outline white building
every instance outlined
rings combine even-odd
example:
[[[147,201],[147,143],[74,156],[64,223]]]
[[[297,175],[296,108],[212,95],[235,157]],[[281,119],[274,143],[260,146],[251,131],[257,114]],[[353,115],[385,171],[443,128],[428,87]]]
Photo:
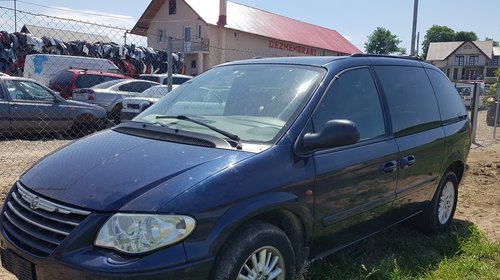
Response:
[[[361,51],[336,31],[233,2],[221,0],[153,0],[134,27],[131,33],[147,36],[148,46],[157,49],[167,49],[167,37],[173,37],[173,51],[183,53],[186,67],[186,74],[196,75],[217,64],[235,60],[248,59],[253,57],[321,55],[349,55]]]

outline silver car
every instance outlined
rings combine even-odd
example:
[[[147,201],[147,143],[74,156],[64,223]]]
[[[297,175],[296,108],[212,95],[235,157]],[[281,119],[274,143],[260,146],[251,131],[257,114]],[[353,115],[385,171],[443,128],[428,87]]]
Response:
[[[146,90],[140,94],[134,97],[129,97],[122,100],[121,120],[130,120],[153,104],[157,102],[161,97],[165,96],[168,92],[168,86],[162,85],[157,85],[159,86],[154,86]],[[178,85],[173,85],[174,90]]]
[[[159,84],[159,83],[151,81],[131,79],[122,79],[105,82],[89,88],[83,88],[74,90],[72,96],[73,100],[81,101],[93,104],[97,104],[105,109],[110,119],[116,122],[120,122],[120,114],[122,107],[122,99],[139,95],[142,92],[151,87]]]
[[[57,93],[31,79],[4,76],[0,76],[0,136],[6,136],[36,133],[62,133],[68,131],[76,132],[79,134],[85,134],[105,127],[106,123],[106,112],[101,107],[81,102],[66,100]]]

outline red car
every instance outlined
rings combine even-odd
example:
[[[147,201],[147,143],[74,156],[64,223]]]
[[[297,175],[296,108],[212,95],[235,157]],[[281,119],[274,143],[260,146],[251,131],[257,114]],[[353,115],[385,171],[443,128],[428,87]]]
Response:
[[[86,70],[80,69],[67,69],[61,71],[52,78],[49,83],[49,88],[50,88],[60,93],[60,95],[66,99],[71,99],[72,93],[74,89],[81,88],[88,88],[101,83],[113,80],[120,79],[128,79],[129,77],[120,74],[104,72]]]

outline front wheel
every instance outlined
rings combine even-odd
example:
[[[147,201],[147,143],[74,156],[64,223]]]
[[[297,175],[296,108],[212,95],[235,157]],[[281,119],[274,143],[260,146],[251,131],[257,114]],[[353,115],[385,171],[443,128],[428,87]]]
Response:
[[[421,223],[425,230],[431,233],[436,233],[443,232],[449,229],[456,209],[458,194],[458,180],[456,176],[453,172],[447,172],[443,177],[431,203],[426,208],[421,218]]]
[[[257,280],[288,280],[292,279],[295,272],[295,261],[294,252],[290,241],[284,232],[276,226],[267,223],[259,222],[246,225],[243,229],[228,245],[217,263],[214,278],[216,280],[236,280],[240,279]]]

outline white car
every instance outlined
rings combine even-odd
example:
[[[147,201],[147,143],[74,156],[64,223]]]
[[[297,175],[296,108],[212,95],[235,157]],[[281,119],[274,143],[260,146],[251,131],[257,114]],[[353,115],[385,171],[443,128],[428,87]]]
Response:
[[[129,120],[131,119],[146,109],[168,93],[168,86],[164,85],[157,85],[159,86],[154,86],[146,90],[140,94],[136,96],[122,99],[122,107],[120,119],[123,120]],[[179,85],[173,85],[172,88],[174,89]]]
[[[151,87],[159,84],[152,81],[133,79],[122,79],[118,80],[114,80],[102,83],[89,88],[74,89],[72,96],[73,100],[86,102],[99,105],[105,109],[110,119],[116,122],[120,122],[120,112],[122,108],[121,100],[128,97],[133,97],[141,94],[142,92]]]
[[[168,74],[141,74],[143,75],[139,75],[138,79],[153,81],[157,82],[163,85],[167,85],[167,82]],[[172,74],[172,85],[180,85],[184,83],[193,78],[192,76],[179,74]]]

